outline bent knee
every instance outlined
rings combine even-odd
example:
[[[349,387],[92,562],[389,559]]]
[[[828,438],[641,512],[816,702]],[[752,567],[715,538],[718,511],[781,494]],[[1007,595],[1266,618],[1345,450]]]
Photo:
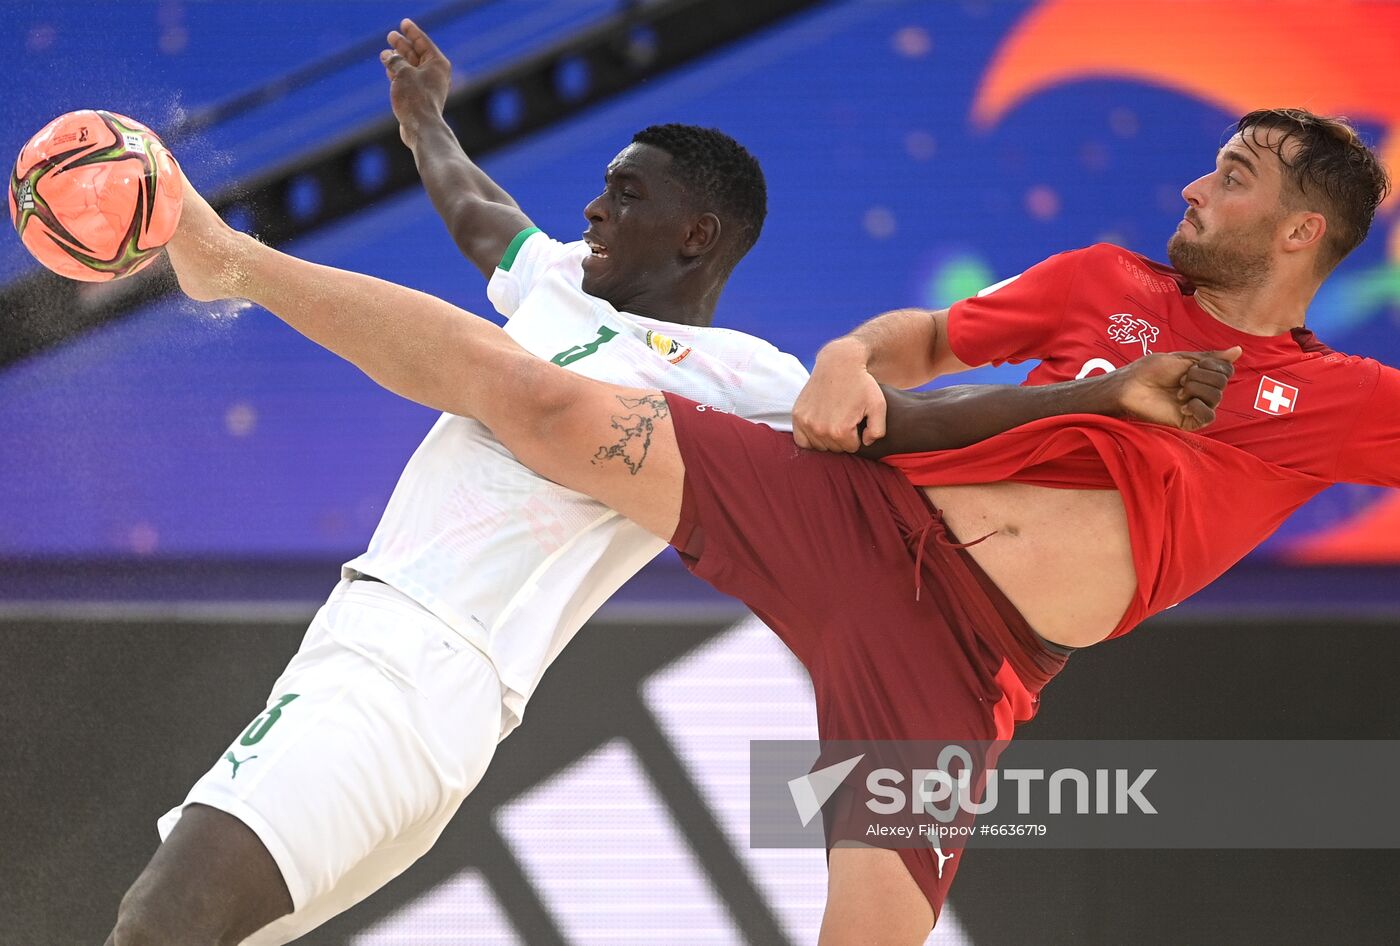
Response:
[[[539,423],[543,426],[567,422],[571,413],[592,394],[596,394],[604,383],[577,374],[547,362],[536,361],[527,369],[529,378],[526,388],[529,407]]]
[[[496,436],[516,452],[536,446],[548,449],[567,443],[570,435],[598,420],[600,414],[615,403],[610,398],[610,392],[628,390],[580,375],[532,356],[519,358],[514,366],[508,384],[510,394],[498,403],[494,418],[481,418]]]
[[[495,375],[493,388],[481,398],[474,416],[492,430],[499,439],[542,439],[563,423],[570,409],[595,382],[523,352],[514,353]]]

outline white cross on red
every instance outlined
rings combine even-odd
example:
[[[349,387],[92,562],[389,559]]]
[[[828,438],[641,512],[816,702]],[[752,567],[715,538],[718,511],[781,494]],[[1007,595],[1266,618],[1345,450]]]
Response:
[[[1290,414],[1295,408],[1299,392],[1297,388],[1271,378],[1266,375],[1262,376],[1254,407],[1259,411],[1273,415]]]

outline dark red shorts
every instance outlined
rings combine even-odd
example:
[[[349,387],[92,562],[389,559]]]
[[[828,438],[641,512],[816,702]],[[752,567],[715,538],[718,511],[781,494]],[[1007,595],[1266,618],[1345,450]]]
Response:
[[[1038,690],[1066,660],[1038,639],[1010,603],[947,532],[923,493],[890,466],[853,456],[800,450],[791,436],[668,393],[668,401],[686,474],[680,522],[671,542],[693,573],[748,605],[800,659],[812,678],[821,740],[999,741],[1009,739],[1014,722],[1032,717]],[[939,911],[961,856],[936,871],[932,848],[909,847],[899,852],[935,910]]]

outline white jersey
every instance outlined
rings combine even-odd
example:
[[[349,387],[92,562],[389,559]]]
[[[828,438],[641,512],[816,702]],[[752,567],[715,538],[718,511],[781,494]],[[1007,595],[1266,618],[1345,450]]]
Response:
[[[444,413],[409,460],[366,552],[344,566],[347,578],[357,572],[381,579],[443,620],[493,661],[505,689],[502,737],[514,727],[543,672],[586,621],[623,584],[666,546],[664,542],[596,501],[544,479],[526,468],[478,421]],[[758,338],[723,328],[685,326],[624,313],[581,290],[584,243],[561,244],[532,228],[516,238],[489,282],[488,297],[508,322],[505,330],[527,350],[581,375],[627,386],[665,390],[780,429],[791,429],[791,406],[808,377],[800,361]]]

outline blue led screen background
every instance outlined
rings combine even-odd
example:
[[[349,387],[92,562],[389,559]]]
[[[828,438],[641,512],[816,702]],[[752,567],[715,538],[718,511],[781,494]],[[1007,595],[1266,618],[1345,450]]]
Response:
[[[489,157],[482,162],[548,233],[575,239],[606,163],[641,126],[667,120],[718,126],[745,142],[764,162],[771,188],[766,231],[722,298],[718,323],[762,335],[809,362],[824,341],[885,308],[945,305],[1061,250],[1107,239],[1157,258],[1184,208],[1180,187],[1207,169],[1234,116],[1252,104],[1299,104],[1350,115],[1385,154],[1394,154],[1400,83],[1400,5],[1365,3],[989,3],[854,2],[823,5]],[[0,372],[0,558],[350,557],[363,547],[408,456],[433,419],[428,411],[395,398],[262,312],[168,300]],[[429,4],[286,5],[166,4],[16,4],[6,52],[30,66],[0,79],[6,154],[54,113],[97,104],[140,117],[159,129],[189,111],[272,81],[306,58],[307,44],[325,52],[362,41]],[[389,113],[384,74],[372,54],[176,148],[193,180],[214,190],[307,153]],[[409,284],[480,312],[491,312],[479,274],[458,255],[423,194],[413,193],[385,201],[289,247],[295,254]],[[1391,200],[1368,240],[1330,280],[1311,308],[1310,325],[1332,347],[1400,363],[1400,223]],[[1258,555],[1300,561],[1400,561],[1400,498],[1388,491],[1342,485],[1296,514]],[[611,9],[607,3],[490,3],[439,34],[465,79]],[[0,244],[0,276],[15,276],[31,266],[17,239]],[[970,380],[1019,382],[1025,369],[975,371]],[[1242,23],[1258,41],[1241,48]]]

